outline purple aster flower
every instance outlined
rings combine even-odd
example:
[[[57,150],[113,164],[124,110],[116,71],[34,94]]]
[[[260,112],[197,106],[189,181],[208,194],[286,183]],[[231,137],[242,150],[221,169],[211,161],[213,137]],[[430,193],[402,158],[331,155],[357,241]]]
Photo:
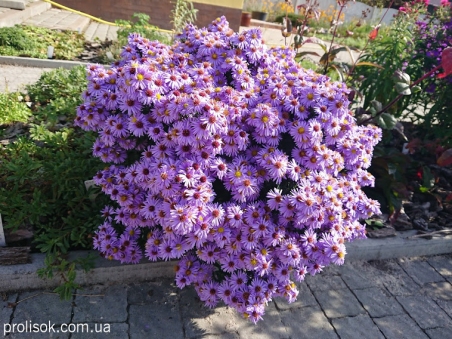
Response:
[[[294,61],[295,53],[289,49],[268,49],[263,45],[261,31],[255,28],[239,34],[231,31],[225,18],[220,18],[203,30],[189,24],[179,36],[180,40],[171,47],[132,34],[118,61],[108,71],[97,65],[91,66],[88,75],[88,90],[83,93],[84,102],[77,110],[76,126],[99,133],[93,147],[93,154],[108,163],[118,163],[96,174],[95,183],[121,207],[105,209],[104,217],[116,225],[103,224],[93,238],[93,245],[106,257],[124,262],[137,263],[144,254],[150,261],[180,259],[176,267],[176,285],[182,288],[193,284],[201,299],[211,308],[221,299],[254,322],[262,318],[265,304],[274,296],[282,296],[292,303],[299,294],[290,276],[301,282],[307,273],[317,274],[329,263],[342,264],[346,252],[344,242],[365,236],[365,229],[358,220],[378,211],[379,206],[361,191],[362,185],[373,185],[373,178],[368,172],[373,148],[381,138],[381,131],[373,126],[358,127],[348,111],[347,87],[313,72],[304,70]],[[222,284],[215,280],[218,269],[226,275]]]

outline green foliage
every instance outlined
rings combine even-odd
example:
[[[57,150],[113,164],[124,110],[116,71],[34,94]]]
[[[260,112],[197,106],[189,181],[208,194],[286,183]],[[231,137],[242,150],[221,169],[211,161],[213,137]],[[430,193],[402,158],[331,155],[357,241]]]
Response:
[[[411,52],[408,46],[412,43],[414,19],[410,19],[404,16],[397,16],[387,34],[382,34],[369,44],[369,49],[366,53],[360,60],[362,62],[367,62],[381,66],[382,68],[378,70],[372,66],[363,66],[358,69],[354,77],[363,77],[363,80],[356,82],[359,91],[364,98],[363,108],[368,109],[371,105],[371,101],[376,100],[385,104],[398,95],[402,88],[396,88],[393,76],[395,72],[402,69],[404,61],[410,58]],[[405,97],[390,108],[390,113],[395,114],[396,117],[400,117],[405,109],[409,105],[410,97]]]
[[[24,50],[28,49],[34,45],[34,41],[25,31],[21,26],[17,25],[13,27],[0,27],[0,47],[8,47],[14,49],[20,50]]]
[[[84,36],[75,32],[53,30],[45,28],[32,26],[17,26],[6,28],[0,28],[0,55],[23,56],[45,59],[47,58],[47,46],[54,46],[54,59],[71,60],[78,56],[83,50],[84,40]]]
[[[382,212],[391,214],[401,209],[401,199],[405,197],[406,192],[406,186],[408,178],[407,172],[410,164],[410,158],[406,155],[402,154],[398,148],[393,146],[393,139],[392,132],[388,130],[383,130],[383,140],[379,143],[375,149],[371,167],[369,168],[369,172],[376,177],[375,187],[371,188],[368,187],[363,189],[370,198],[378,200],[381,205]]]
[[[23,96],[18,93],[6,93],[0,92],[0,125],[13,123],[16,122],[26,122],[31,114],[30,110],[26,104],[23,100]]]
[[[26,87],[27,92],[33,103],[32,107],[35,112],[35,117],[38,121],[45,122],[46,126],[53,126],[57,123],[59,118],[64,118],[72,121],[75,117],[76,108],[81,102],[81,93],[87,87],[86,72],[83,66],[79,66],[68,70],[59,69],[44,73],[38,81],[34,84]]]
[[[174,8],[171,12],[172,23],[175,32],[181,32],[185,26],[189,23],[195,23],[198,10],[194,8],[193,3],[189,0],[177,0],[174,4]]]
[[[444,78],[439,78],[433,74],[433,76],[423,77],[423,75],[437,66],[440,62],[442,51],[446,46],[452,46],[452,23],[451,16],[452,12],[448,12],[448,17],[441,23],[441,18],[445,17],[444,8],[441,8],[436,11],[430,17],[423,20],[425,24],[418,25],[414,32],[417,38],[414,42],[414,48],[417,52],[409,61],[406,72],[409,73],[412,79],[423,79],[419,84],[416,92],[414,87],[411,101],[414,104],[407,108],[408,113],[407,116],[417,123],[423,126],[426,131],[429,138],[439,138],[443,140],[441,144],[452,146],[452,81],[450,75]]]
[[[300,61],[300,64],[303,68],[308,69],[317,70],[318,68],[318,64],[311,60],[305,58]]]
[[[132,21],[124,20],[116,20],[115,23],[120,27],[117,33],[118,39],[120,46],[126,45],[129,34],[133,33],[137,33],[146,38],[150,40],[157,40],[163,43],[168,44],[170,41],[169,36],[166,35],[159,32],[157,27],[150,24],[149,22],[150,18],[149,15],[142,13],[134,13]]]
[[[94,187],[86,190],[83,182],[90,179],[104,166],[98,159],[90,156],[95,136],[72,127],[72,121],[75,115],[75,108],[81,101],[81,93],[86,87],[83,67],[78,67],[69,71],[61,69],[43,74],[37,83],[27,87],[28,94],[32,103],[33,117],[28,120],[29,130],[27,134],[18,138],[12,143],[0,147],[0,210],[6,228],[14,230],[26,226],[32,226],[34,231],[34,246],[47,255],[46,266],[39,274],[49,277],[56,271],[62,278],[63,285],[57,290],[63,297],[74,287],[75,269],[76,262],[62,260],[70,249],[92,249],[91,235],[101,221],[97,213],[109,200]],[[62,118],[68,122],[64,126],[56,122]]]

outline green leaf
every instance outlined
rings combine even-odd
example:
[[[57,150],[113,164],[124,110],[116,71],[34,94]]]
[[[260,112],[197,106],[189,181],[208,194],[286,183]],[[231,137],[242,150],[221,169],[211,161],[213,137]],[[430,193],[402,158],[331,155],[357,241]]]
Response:
[[[320,56],[317,52],[307,51],[302,51],[304,52],[297,53],[295,57],[297,59],[302,57],[306,55],[311,55]]]
[[[339,66],[332,64],[329,66],[334,69],[338,74],[341,82],[344,82],[345,80],[345,76],[343,71]]]
[[[392,115],[388,113],[382,113],[382,114],[378,116],[376,121],[377,123],[381,128],[390,130],[394,128],[397,123],[397,119]]]
[[[423,184],[422,186],[426,188],[428,190],[434,187],[435,182],[435,178],[431,171],[429,167],[425,166],[423,166],[423,174],[422,176],[423,180]]]
[[[422,91],[421,87],[419,86],[415,86],[411,88],[412,92],[414,93],[418,93]]]
[[[375,229],[376,228],[381,228],[385,227],[385,224],[380,220],[366,219],[365,222],[368,226]]]
[[[410,86],[407,84],[402,82],[398,82],[395,84],[395,88],[398,94],[406,95],[410,95],[411,93]]]
[[[365,61],[363,62],[359,62],[355,65],[358,66],[368,66],[375,67],[380,69],[384,69],[385,68],[375,63],[369,62],[365,62]]]
[[[372,108],[374,108],[376,112],[377,112],[381,111],[383,107],[381,103],[382,102],[380,102],[376,100],[372,100],[371,103]]]

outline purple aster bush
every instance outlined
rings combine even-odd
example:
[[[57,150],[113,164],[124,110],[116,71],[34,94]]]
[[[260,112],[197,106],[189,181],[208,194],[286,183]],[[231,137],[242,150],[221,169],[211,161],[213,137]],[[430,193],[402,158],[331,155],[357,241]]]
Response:
[[[132,34],[118,61],[107,70],[97,64],[88,67],[89,85],[77,113],[76,124],[85,130],[96,131],[98,135],[92,153],[110,165],[95,175],[95,181],[115,204],[102,210],[105,220],[94,235],[94,246],[104,257],[126,263],[137,263],[144,257],[152,261],[178,259],[175,278],[178,288],[193,285],[202,301],[211,308],[221,300],[254,322],[262,318],[264,307],[273,297],[280,296],[293,303],[299,293],[294,281],[302,281],[307,274],[315,275],[329,264],[343,264],[346,253],[345,242],[365,237],[365,227],[359,221],[379,212],[379,205],[364,194],[360,187],[374,185],[374,178],[365,170],[370,166],[373,148],[381,138],[381,130],[373,126],[358,126],[349,108],[348,90],[344,83],[333,82],[327,77],[302,68],[294,60],[295,52],[288,48],[268,48],[263,44],[261,31],[257,28],[234,34],[223,16],[206,28],[186,27],[172,47]]]

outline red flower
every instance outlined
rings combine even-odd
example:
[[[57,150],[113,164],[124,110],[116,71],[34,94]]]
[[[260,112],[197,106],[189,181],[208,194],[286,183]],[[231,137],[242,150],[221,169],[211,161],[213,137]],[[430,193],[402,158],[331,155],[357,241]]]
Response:
[[[441,65],[444,71],[445,72],[440,74],[439,73],[438,78],[443,78],[451,74],[452,74],[452,47],[447,47],[447,48],[443,50],[442,54]]]

